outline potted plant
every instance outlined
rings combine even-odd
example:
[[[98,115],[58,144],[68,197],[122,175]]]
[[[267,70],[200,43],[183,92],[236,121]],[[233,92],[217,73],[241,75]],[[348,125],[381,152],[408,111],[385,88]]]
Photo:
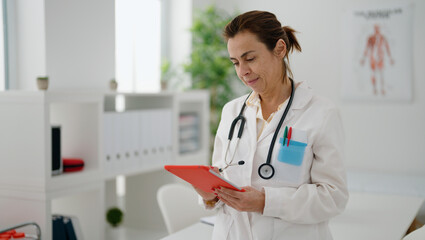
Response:
[[[37,85],[39,90],[47,90],[48,88],[48,78],[49,80],[48,76],[40,76],[38,77],[37,78]]]
[[[160,80],[161,86],[161,90],[167,90],[169,81],[170,81],[172,73],[171,69],[171,65],[170,61],[167,60],[169,59],[163,59],[161,66],[161,76]]]
[[[236,97],[234,89],[243,89],[240,82],[237,78],[232,62],[229,59],[227,51],[227,44],[222,36],[222,32],[226,24],[232,20],[232,17],[217,9],[213,5],[202,11],[195,14],[193,25],[190,30],[192,34],[192,52],[190,56],[190,63],[183,66],[185,71],[191,74],[192,82],[192,89],[210,89],[210,100],[211,114],[210,125],[211,135],[215,136],[220,119],[222,108],[228,101]]]
[[[106,215],[106,219],[109,224],[113,227],[117,227],[118,226],[122,223],[124,213],[117,207],[113,207],[109,209],[108,208]]]
[[[118,84],[116,80],[114,79],[116,78],[112,78],[109,83],[109,86],[112,91],[116,91],[118,86]]]

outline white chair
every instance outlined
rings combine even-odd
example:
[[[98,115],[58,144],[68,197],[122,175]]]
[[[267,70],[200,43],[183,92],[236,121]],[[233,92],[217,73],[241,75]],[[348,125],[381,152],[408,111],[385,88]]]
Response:
[[[418,229],[417,229],[409,234],[402,239],[404,240],[425,240],[425,225]]]
[[[175,183],[171,184],[167,184],[159,188],[157,194],[157,200],[169,234],[173,233],[200,221],[200,217],[209,216],[215,214],[215,212],[206,210],[198,204],[198,195],[194,189],[188,186],[182,184]]]

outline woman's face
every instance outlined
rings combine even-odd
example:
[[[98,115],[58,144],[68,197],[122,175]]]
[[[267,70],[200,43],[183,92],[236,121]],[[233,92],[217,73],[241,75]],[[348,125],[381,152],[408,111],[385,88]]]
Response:
[[[282,56],[281,52],[274,51],[269,51],[264,43],[260,42],[257,38],[256,35],[248,31],[244,31],[235,35],[234,37],[229,39],[227,45],[230,58],[234,65],[238,76],[242,81],[246,85],[258,93],[267,93],[272,91],[283,84],[283,70],[282,61],[284,54]]]

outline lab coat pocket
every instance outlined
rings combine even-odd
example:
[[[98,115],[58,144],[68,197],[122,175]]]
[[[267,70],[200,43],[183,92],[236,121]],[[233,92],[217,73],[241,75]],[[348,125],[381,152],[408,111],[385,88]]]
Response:
[[[280,146],[278,157],[278,161],[281,162],[297,166],[301,166],[304,156],[305,149],[307,145],[307,143],[300,142],[296,141],[293,140],[289,142],[289,146],[287,143],[283,144],[283,138],[280,138],[280,143],[284,145]]]
[[[305,174],[309,170],[310,149],[308,145],[307,132],[302,130],[297,129],[293,129],[292,133],[292,137],[289,141],[289,146],[287,137],[285,142],[283,142],[283,138],[280,138],[280,143],[276,143],[276,153],[272,161],[273,165],[275,169],[276,180],[282,184],[288,186],[297,187],[305,181],[309,177]]]

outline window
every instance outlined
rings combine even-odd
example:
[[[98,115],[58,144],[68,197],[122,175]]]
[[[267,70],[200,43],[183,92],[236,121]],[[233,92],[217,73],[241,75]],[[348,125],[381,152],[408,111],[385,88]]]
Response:
[[[152,92],[159,91],[160,87],[161,36],[161,4],[160,0],[147,0],[143,1],[137,0],[116,0],[116,7],[116,79],[118,83],[118,90],[128,92]]]

